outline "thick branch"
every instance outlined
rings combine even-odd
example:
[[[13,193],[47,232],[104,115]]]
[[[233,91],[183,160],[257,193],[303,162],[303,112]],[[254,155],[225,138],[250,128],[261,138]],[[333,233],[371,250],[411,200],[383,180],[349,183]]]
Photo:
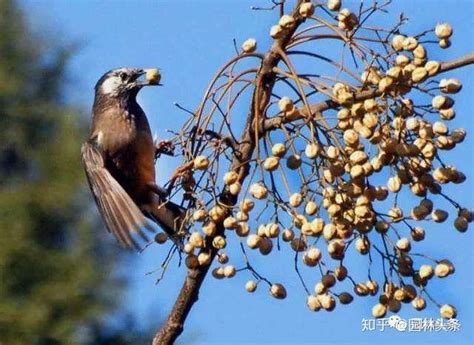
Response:
[[[230,170],[238,172],[241,185],[250,171],[250,163],[260,136],[261,131],[255,131],[263,117],[264,110],[269,103],[276,77],[273,68],[277,66],[281,58],[279,51],[285,48],[296,29],[304,20],[298,15],[298,9],[302,0],[298,0],[292,15],[295,19],[295,25],[285,33],[283,37],[275,41],[269,51],[265,54],[255,80],[255,87],[252,98],[252,102],[246,125],[237,150],[235,151]],[[209,270],[210,265],[189,270],[183,285],[176,301],[166,321],[153,340],[153,345],[172,344],[182,332],[184,323],[193,305],[198,299],[199,290]],[[225,190],[220,197],[220,203],[230,208],[237,203],[237,197]],[[207,239],[207,248],[211,248],[211,256],[213,261],[218,252],[210,243],[212,239]],[[218,224],[218,230],[222,235],[224,231],[222,224]]]
[[[445,72],[472,64],[474,64],[474,53],[470,53],[472,54],[469,54],[454,60],[442,63],[441,66],[439,73]]]
[[[438,74],[453,70],[462,67],[472,64],[474,64],[474,53],[473,53],[454,60],[442,63]],[[265,121],[262,130],[262,132],[270,131],[279,128],[286,123],[298,120],[298,118],[289,120],[282,114],[266,120]],[[315,114],[317,121],[319,116],[320,118],[322,112],[329,109],[334,109],[340,106],[339,104],[331,100],[325,100],[310,106],[311,114]],[[383,93],[376,89],[367,90],[359,91],[355,93],[355,101],[359,102],[379,96]],[[308,115],[307,107],[300,107],[299,112],[302,118],[307,117]]]
[[[179,294],[169,315],[168,318],[153,340],[153,345],[172,344],[183,331],[184,322],[193,305],[198,299],[199,290],[210,267],[210,265],[201,267],[198,269],[189,270],[186,277]]]

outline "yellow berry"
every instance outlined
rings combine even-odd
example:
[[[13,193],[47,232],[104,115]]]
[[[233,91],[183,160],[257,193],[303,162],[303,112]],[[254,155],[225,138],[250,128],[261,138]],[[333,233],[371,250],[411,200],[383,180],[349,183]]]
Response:
[[[261,242],[262,238],[259,236],[255,234],[252,234],[247,237],[247,246],[248,244],[249,248],[254,249],[258,248]]]
[[[255,39],[251,38],[248,38],[242,45],[242,50],[246,53],[251,53],[255,51],[257,47],[257,43]]]
[[[278,24],[284,29],[288,29],[292,27],[295,23],[295,19],[292,16],[288,15],[285,15],[281,16]]]
[[[321,309],[321,305],[317,297],[313,295],[309,295],[307,299],[307,305],[310,310],[314,311],[318,311]]]
[[[213,239],[212,243],[213,247],[217,249],[221,249],[225,248],[226,244],[226,241],[224,237],[222,236],[217,236]]]
[[[446,39],[450,37],[453,33],[453,30],[450,24],[446,23],[441,23],[436,26],[435,31],[436,36],[440,39]]]
[[[281,112],[287,112],[291,111],[294,107],[293,101],[288,97],[284,96],[286,97],[282,97],[278,102],[278,105]]]
[[[161,75],[159,70],[157,69],[147,69],[146,72],[145,79],[151,84],[159,84],[161,79]]]
[[[302,17],[306,18],[311,16],[314,12],[314,5],[310,2],[304,2],[306,3],[302,3],[299,8],[299,13]]]
[[[455,307],[449,304],[445,304],[440,307],[440,313],[441,317],[448,319],[454,318],[457,316],[457,312]]]
[[[272,296],[278,299],[282,299],[286,298],[287,294],[285,287],[281,284],[277,283],[274,284],[273,283],[270,289],[270,292]]]
[[[211,257],[209,253],[203,252],[199,254],[197,258],[200,266],[205,266],[209,265],[211,261]]]
[[[200,248],[204,246],[204,240],[202,235],[198,232],[193,232],[190,237],[189,239],[189,243],[194,247],[196,248]]]
[[[328,9],[332,11],[339,11],[339,10],[341,6],[341,0],[328,0],[327,5]]]
[[[274,156],[273,156],[266,158],[263,163],[263,168],[268,171],[273,171],[277,169],[279,165],[279,158]]]
[[[236,270],[234,266],[230,265],[224,267],[224,276],[228,278],[235,276],[236,272]]]
[[[380,318],[384,317],[387,311],[387,307],[385,305],[378,303],[372,309],[372,315],[376,318]]]
[[[249,280],[245,285],[245,289],[249,292],[251,293],[255,291],[257,287],[257,283],[255,281],[251,280]]]
[[[234,171],[229,171],[231,172],[228,172],[224,175],[223,180],[226,185],[230,185],[236,182],[237,182],[238,178],[238,174]]]
[[[255,183],[250,186],[249,192],[254,198],[258,199],[262,199],[266,198],[268,194],[268,190],[267,189],[263,184],[259,183]]]
[[[207,169],[209,165],[209,161],[207,157],[200,155],[202,156],[197,156],[194,160],[194,168],[197,170],[203,170]]]
[[[272,146],[272,154],[275,156],[280,157],[280,158],[284,156],[287,150],[286,149],[285,145],[282,143],[277,143]]]

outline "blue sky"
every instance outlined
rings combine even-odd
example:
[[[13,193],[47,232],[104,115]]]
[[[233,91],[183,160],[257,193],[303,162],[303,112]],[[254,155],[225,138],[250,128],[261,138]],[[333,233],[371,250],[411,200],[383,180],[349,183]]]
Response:
[[[158,67],[162,69],[164,87],[142,90],[139,100],[149,117],[153,130],[162,138],[167,137],[166,129],[177,129],[187,118],[172,102],[177,102],[191,110],[197,105],[208,82],[216,70],[234,54],[233,39],[240,43],[249,37],[257,38],[260,51],[272,44],[267,32],[276,20],[274,12],[249,10],[251,5],[265,5],[267,1],[257,0],[143,1],[23,0],[35,29],[48,32],[58,42],[79,41],[82,47],[72,60],[67,98],[87,110],[92,106],[94,82],[106,71],[118,66]],[[249,276],[242,275],[230,280],[217,281],[209,277],[203,286],[199,301],[193,309],[178,344],[259,344],[266,343],[297,344],[429,344],[468,344],[474,341],[473,329],[469,325],[474,323],[472,233],[458,234],[448,223],[430,227],[428,239],[420,247],[434,256],[450,258],[456,264],[456,274],[431,286],[431,292],[441,300],[457,306],[462,326],[458,333],[429,333],[361,332],[361,318],[368,317],[375,298],[358,298],[349,306],[339,307],[332,313],[310,313],[305,306],[305,294],[297,282],[289,260],[281,253],[263,261],[267,274],[287,278],[289,297],[280,302],[269,297],[266,289],[260,289],[251,296],[242,288]],[[155,327],[165,318],[180,287],[185,269],[172,267],[159,285],[154,285],[155,275],[144,275],[161,264],[165,249],[156,247],[125,264],[123,271],[130,277],[130,285],[123,302],[123,307],[132,312],[141,328]],[[394,16],[402,11],[411,19],[406,30],[417,34],[441,21],[453,23],[455,33],[451,50],[433,52],[432,59],[448,60],[474,51],[474,30],[472,26],[473,4],[470,0],[452,1],[397,1],[391,8]],[[473,139],[470,135],[454,152],[450,161],[469,176],[467,184],[448,189],[464,205],[473,208]],[[473,134],[472,110],[474,106],[474,70],[473,66],[445,75],[460,78],[464,85],[462,93],[456,97],[457,117],[452,126],[462,126]],[[179,161],[164,157],[158,164],[158,179],[165,182]],[[430,305],[423,313],[416,313],[406,306],[401,313],[403,317],[438,317],[437,309]],[[357,1],[347,1],[346,5],[356,8]]]

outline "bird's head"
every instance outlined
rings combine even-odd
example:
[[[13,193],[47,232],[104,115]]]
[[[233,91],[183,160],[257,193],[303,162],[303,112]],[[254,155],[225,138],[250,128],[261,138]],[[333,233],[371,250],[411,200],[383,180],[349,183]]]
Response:
[[[95,87],[96,95],[111,97],[134,97],[143,86],[154,85],[160,85],[160,74],[158,69],[148,69],[126,68],[119,68],[108,71],[100,78]]]

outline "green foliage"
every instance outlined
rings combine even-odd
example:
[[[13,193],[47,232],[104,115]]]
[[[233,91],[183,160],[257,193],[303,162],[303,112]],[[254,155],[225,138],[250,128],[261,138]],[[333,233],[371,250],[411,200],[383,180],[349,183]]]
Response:
[[[70,52],[67,48],[50,45],[49,39],[33,36],[23,15],[13,0],[0,0],[0,241],[0,343],[5,345],[26,344],[78,344],[86,342],[87,325],[97,323],[119,292],[119,282],[111,278],[109,273],[116,254],[102,240],[105,233],[98,224],[90,219],[86,206],[90,204],[80,159],[80,145],[86,136],[84,120],[76,110],[64,104],[61,93],[64,83],[66,66]]]

